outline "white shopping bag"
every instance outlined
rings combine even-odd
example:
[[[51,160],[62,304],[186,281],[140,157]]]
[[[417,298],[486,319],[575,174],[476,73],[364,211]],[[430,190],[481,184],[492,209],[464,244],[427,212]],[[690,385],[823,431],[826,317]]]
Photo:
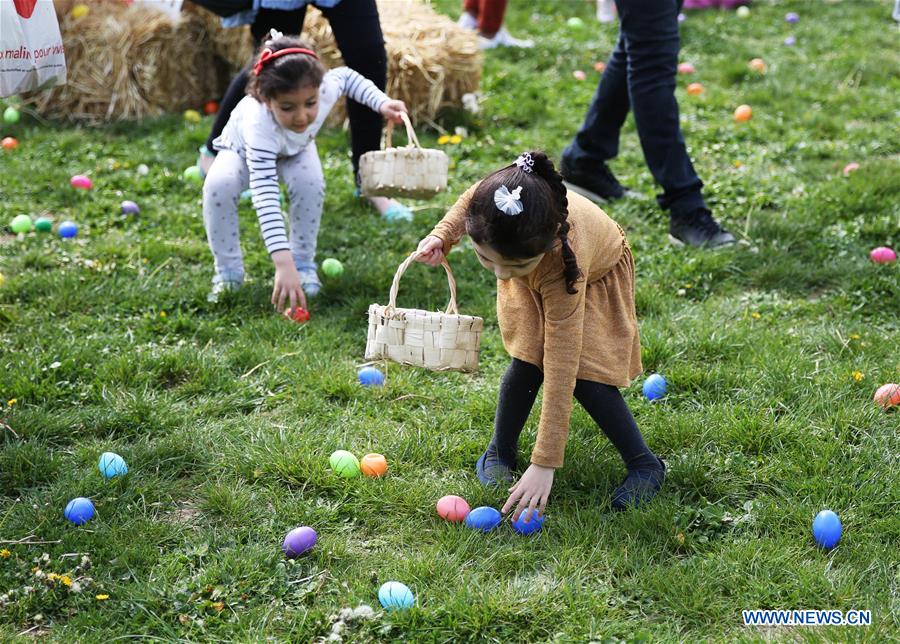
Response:
[[[66,83],[66,67],[63,44],[52,0],[0,0],[0,97],[7,97],[24,92],[44,89]]]

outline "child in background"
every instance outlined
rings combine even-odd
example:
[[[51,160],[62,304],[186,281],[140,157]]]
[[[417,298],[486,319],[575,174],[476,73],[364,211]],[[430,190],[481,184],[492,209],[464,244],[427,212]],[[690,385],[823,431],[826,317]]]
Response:
[[[502,511],[506,513],[515,506],[514,521],[524,509],[544,511],[556,469],[562,466],[574,395],[619,451],[629,473],[613,494],[612,505],[616,510],[647,502],[659,491],[665,476],[665,466],[647,446],[618,387],[625,387],[641,372],[640,347],[634,300],[634,262],[623,230],[598,207],[576,193],[568,192],[546,154],[534,151],[521,155],[514,163],[491,174],[464,193],[439,224],[419,243],[419,261],[436,266],[465,233],[469,234],[480,263],[497,276],[497,312],[503,343],[513,360],[501,383],[493,437],[475,466],[479,479],[486,484],[510,483],[516,464],[518,440],[542,383],[544,388],[540,423],[530,465],[513,487]]]
[[[275,281],[271,302],[281,311],[287,299],[292,309],[299,304],[306,309],[306,296],[315,297],[321,286],[314,262],[324,197],[324,178],[314,139],[331,109],[340,96],[345,95],[397,122],[406,108],[402,101],[391,100],[371,82],[345,66],[326,71],[317,55],[299,39],[284,36],[273,30],[255,63],[248,87],[248,95],[238,103],[222,133],[213,143],[218,152],[205,181],[203,191],[203,212],[208,241],[215,260],[215,273],[210,301],[216,301],[221,292],[241,287],[244,277],[243,261],[239,242],[238,203],[240,193],[249,185],[265,243],[275,266]],[[280,205],[279,178],[286,184],[289,196],[290,238],[287,233]]]

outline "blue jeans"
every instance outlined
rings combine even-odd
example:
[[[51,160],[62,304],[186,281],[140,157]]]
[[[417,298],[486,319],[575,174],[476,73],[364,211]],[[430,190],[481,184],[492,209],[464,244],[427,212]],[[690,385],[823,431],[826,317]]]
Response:
[[[682,0],[615,0],[620,22],[620,30],[617,44],[608,61],[581,129],[563,154],[563,161],[569,167],[583,173],[592,173],[618,154],[620,131],[630,108],[633,112],[644,157],[653,177],[663,187],[663,193],[656,197],[659,205],[675,214],[682,214],[705,205],[701,192],[703,184],[695,171],[688,155],[680,128],[678,106],[674,92],[680,41],[677,17]]]

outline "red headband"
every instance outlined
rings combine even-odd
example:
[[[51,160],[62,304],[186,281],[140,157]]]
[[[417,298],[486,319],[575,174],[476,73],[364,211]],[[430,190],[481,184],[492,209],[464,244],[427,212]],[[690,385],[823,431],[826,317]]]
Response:
[[[317,60],[319,59],[316,53],[311,50],[303,48],[286,48],[274,52],[268,48],[262,51],[258,60],[253,67],[254,73],[258,76],[264,65],[268,62],[279,57],[290,54],[303,54],[311,56]]]

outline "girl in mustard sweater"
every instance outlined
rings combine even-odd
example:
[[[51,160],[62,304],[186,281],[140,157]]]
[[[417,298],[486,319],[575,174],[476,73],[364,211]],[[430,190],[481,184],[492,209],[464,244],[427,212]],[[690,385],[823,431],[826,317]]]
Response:
[[[648,448],[619,390],[641,372],[640,348],[634,301],[634,260],[622,229],[597,206],[575,193],[567,191],[547,155],[533,150],[469,188],[428,236],[419,243],[419,261],[437,266],[455,243],[468,233],[481,264],[497,276],[497,311],[502,340],[513,360],[501,383],[493,437],[475,466],[479,479],[486,484],[512,483],[518,440],[542,383],[544,389],[540,423],[530,465],[511,489],[502,512],[515,508],[514,521],[525,508],[543,513],[552,486],[555,469],[562,466],[574,395],[621,454],[628,472],[624,482],[613,492],[612,505],[616,510],[648,502],[659,491],[665,476],[665,465]]]

